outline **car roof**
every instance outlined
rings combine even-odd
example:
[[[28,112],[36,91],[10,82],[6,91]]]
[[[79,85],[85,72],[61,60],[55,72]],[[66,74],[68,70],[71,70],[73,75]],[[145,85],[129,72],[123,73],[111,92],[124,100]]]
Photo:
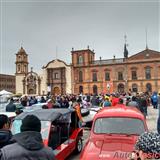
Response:
[[[123,106],[119,107],[113,106],[115,107],[106,107],[101,110],[96,114],[94,118],[97,119],[95,118],[106,117],[129,117],[143,119],[143,120],[145,119],[143,115],[139,110],[134,107]]]
[[[0,112],[0,114],[2,114],[8,116],[8,118],[11,118],[16,116],[16,113],[14,112]]]
[[[72,112],[75,110],[71,109],[63,109],[57,108],[55,109],[42,109],[36,110],[29,112],[24,112],[19,115],[14,119],[18,120],[16,119],[22,119],[26,116],[29,115],[33,115],[37,116],[40,120],[47,121],[53,121],[59,118],[63,115],[67,115],[67,114]]]

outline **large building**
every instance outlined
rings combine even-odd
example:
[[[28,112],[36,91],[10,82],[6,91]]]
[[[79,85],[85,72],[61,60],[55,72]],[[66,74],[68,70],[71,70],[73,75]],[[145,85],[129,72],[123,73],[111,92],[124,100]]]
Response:
[[[151,50],[147,48],[144,50],[132,56],[128,57],[128,52],[126,48],[126,44],[125,43],[124,52],[124,58],[115,58],[115,56],[111,59],[103,60],[100,58],[99,60],[95,60],[95,53],[89,49],[83,50],[75,50],[77,51],[72,50],[72,83],[73,93],[77,94],[81,93],[86,94],[86,93],[93,94],[108,93],[117,91],[122,93],[130,91],[137,92],[145,92],[160,91],[160,52]]]
[[[123,58],[116,58],[115,56],[111,59],[107,59],[105,60],[101,58],[99,60],[95,60],[95,52],[89,49],[79,50],[74,50],[73,48],[71,52],[72,56],[72,64],[68,65],[63,61],[56,59],[49,62],[44,66],[42,67],[40,75],[34,72],[32,68],[30,72],[28,72],[28,56],[22,46],[16,55],[16,93],[26,94],[33,95],[31,94],[42,95],[50,93],[55,95],[60,94],[71,94],[69,93],[78,94],[82,93],[85,94],[95,94],[117,92],[117,91],[122,93],[130,91],[131,92],[145,92],[160,91],[160,52],[149,49],[146,46],[146,49],[138,53],[128,57],[128,52],[125,43],[124,50],[124,54]]]
[[[16,85],[15,80],[15,76],[13,75],[0,74],[0,91],[3,90],[9,91],[10,92],[15,93],[15,83]]]
[[[71,67],[64,62],[58,59],[50,61],[45,67],[44,65],[41,71],[40,69],[40,75],[35,72],[34,72],[32,67],[31,66],[31,71],[28,71],[28,63],[29,65],[28,59],[28,55],[25,50],[21,47],[17,54],[16,55],[16,60],[15,65],[16,63],[16,74],[15,72],[16,80],[16,93],[19,93],[29,95],[45,95],[49,93],[54,94],[69,94],[72,92],[71,89]]]

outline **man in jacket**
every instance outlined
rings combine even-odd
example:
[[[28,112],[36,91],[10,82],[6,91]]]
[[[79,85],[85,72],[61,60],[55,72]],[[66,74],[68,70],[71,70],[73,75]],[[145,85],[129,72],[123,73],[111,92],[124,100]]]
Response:
[[[6,112],[15,112],[16,110],[16,104],[15,106],[13,98],[11,98],[9,103],[6,107]]]
[[[11,141],[12,135],[10,130],[9,129],[9,119],[6,115],[2,114],[0,116],[0,148],[4,147],[4,146],[13,143]]]
[[[55,160],[54,154],[52,149],[48,147],[44,147],[41,134],[40,133],[41,129],[41,125],[40,121],[36,116],[32,115],[28,115],[22,120],[22,124],[20,129],[21,131],[21,133],[19,133],[13,136],[13,138],[16,142],[14,144],[8,145],[2,148],[1,150],[1,154],[0,159],[3,160]]]

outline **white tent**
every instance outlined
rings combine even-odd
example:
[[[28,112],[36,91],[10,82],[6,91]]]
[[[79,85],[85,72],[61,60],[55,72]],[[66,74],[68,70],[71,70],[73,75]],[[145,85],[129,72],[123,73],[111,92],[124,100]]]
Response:
[[[0,91],[0,94],[1,96],[6,95],[10,95],[14,94],[5,90],[1,90],[3,91]]]

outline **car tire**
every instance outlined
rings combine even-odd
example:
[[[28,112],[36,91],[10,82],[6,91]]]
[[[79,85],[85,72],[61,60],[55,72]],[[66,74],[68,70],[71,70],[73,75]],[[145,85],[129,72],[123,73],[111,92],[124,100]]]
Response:
[[[78,137],[76,141],[75,153],[77,154],[81,152],[82,151],[83,145],[82,138],[80,137]]]
[[[82,117],[89,115],[90,111],[88,109],[84,108],[83,109],[82,107],[81,112]]]

